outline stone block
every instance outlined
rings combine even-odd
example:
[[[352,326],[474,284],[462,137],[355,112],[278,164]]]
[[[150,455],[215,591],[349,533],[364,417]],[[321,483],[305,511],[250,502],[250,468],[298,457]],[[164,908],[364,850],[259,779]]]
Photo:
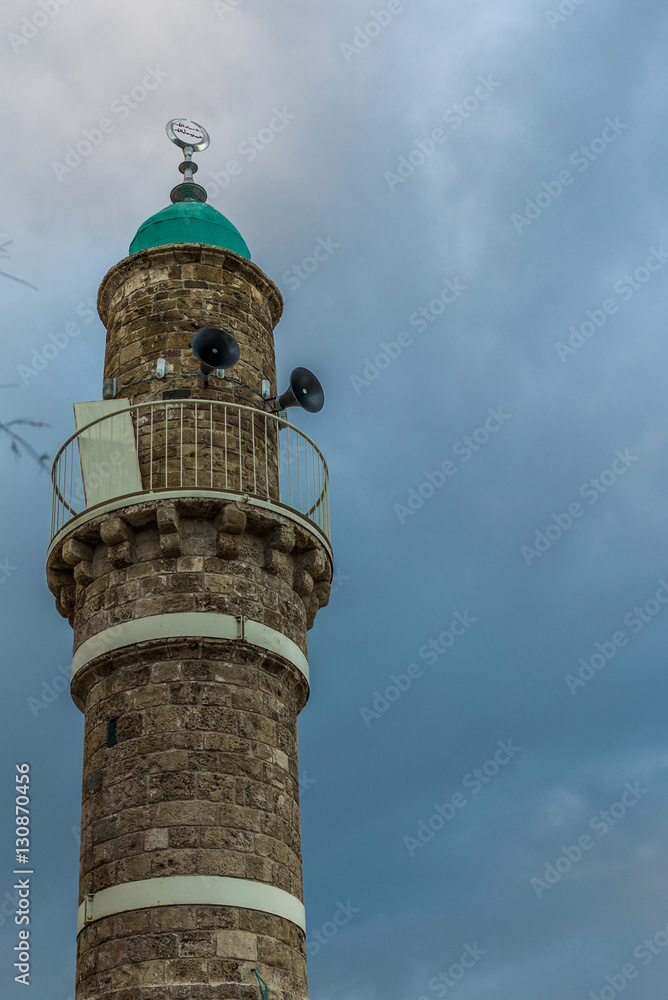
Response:
[[[86,587],[95,580],[95,575],[93,569],[93,564],[91,561],[83,560],[76,564],[74,571],[74,579],[76,583]],[[99,610],[99,608],[95,608],[95,610]]]
[[[190,848],[199,846],[204,837],[207,832],[216,827],[171,827],[169,830],[169,846],[172,848]]]
[[[75,609],[76,595],[76,587],[73,585],[68,585],[61,588],[58,600],[63,612],[64,612],[63,617],[69,617]]]
[[[232,829],[225,827],[210,827],[202,829],[200,841],[202,848],[209,849],[223,849],[246,853],[254,851],[254,839],[257,835],[241,829]]]
[[[160,544],[162,553],[167,557],[177,557],[181,555],[181,539],[178,532],[172,533],[161,533],[160,538]]]
[[[245,878],[245,856],[236,852],[218,849],[212,850],[201,848],[197,850],[196,868],[197,874],[241,878]]]
[[[184,556],[177,559],[177,566],[176,568],[178,573],[201,573],[204,568],[204,556]]]
[[[149,801],[154,802],[177,799],[182,800],[194,798],[196,794],[195,781],[195,776],[186,771],[184,772],[172,772],[150,775],[148,779],[149,787]]]
[[[155,808],[155,822],[161,826],[185,826],[189,825],[204,826],[212,826],[217,825],[217,811],[220,807],[209,803],[186,801],[178,802],[162,802],[157,804]]]
[[[234,790],[234,777],[230,775],[208,773],[196,775],[194,783],[197,797],[210,802],[229,802],[233,800]]]
[[[183,983],[188,984],[207,983],[207,961],[187,958],[178,958],[165,963],[165,983]]]
[[[92,561],[94,554],[94,548],[90,545],[86,544],[75,537],[71,536],[65,540],[62,550],[62,558],[68,565],[73,566],[82,561]]]
[[[319,608],[323,608],[327,606],[329,602],[331,594],[331,583],[326,581],[321,581],[315,584],[315,595],[317,599]]]
[[[151,665],[151,680],[157,684],[172,681],[179,681],[182,676],[182,669],[180,663],[168,662],[162,662]]]
[[[273,863],[268,859],[246,854],[245,859],[245,877],[250,880],[274,884],[273,874]]]
[[[320,548],[312,548],[300,554],[298,561],[300,568],[308,572],[314,579],[318,580],[323,579],[330,574],[329,562],[325,555],[324,550]]]
[[[262,816],[256,811],[246,807],[225,803],[218,806],[219,826],[224,827],[258,833],[262,831]]]
[[[171,849],[153,852],[151,856],[151,878],[165,877],[173,875],[193,875],[197,872],[196,854],[194,850]]]
[[[209,972],[209,983],[240,983],[246,980],[245,969],[241,961],[237,961],[230,959],[213,959],[208,962]]]
[[[217,545],[216,550],[217,554],[221,559],[228,560],[233,560],[238,559],[241,551],[242,539],[242,535],[220,533],[217,538]]]
[[[290,971],[292,967],[292,959],[291,950],[285,945],[271,938],[263,937],[257,938],[258,948],[258,961],[268,965]]]
[[[139,881],[151,877],[152,863],[152,855],[144,854],[140,854],[119,860],[116,866],[115,881],[108,884],[114,884]]]
[[[129,525],[120,517],[114,517],[100,523],[100,535],[103,542],[108,546],[115,546],[123,543],[132,541],[133,536],[133,532]]]
[[[196,908],[191,905],[179,905],[175,906],[160,906],[146,912],[146,919],[150,924],[150,930],[155,933],[168,932],[190,931],[198,927]]]
[[[155,823],[148,807],[142,806],[124,810],[122,816],[118,818],[119,823],[122,822],[122,832],[126,833],[148,829]]]
[[[131,565],[133,560],[132,545],[128,540],[108,547],[108,556],[112,565],[117,568]]]
[[[293,586],[296,593],[302,597],[306,597],[311,594],[314,588],[314,582],[310,573],[302,569],[295,569],[293,576]]]
[[[179,935],[179,948],[178,957],[206,957],[216,955],[216,938],[208,931],[199,930],[197,931],[184,932]]]
[[[169,832],[168,828],[157,828],[149,830],[144,833],[144,849],[147,851],[153,851],[167,847],[169,842]]]
[[[285,553],[291,552],[295,545],[295,531],[293,525],[283,524],[275,528],[267,540],[267,546],[272,549]]]
[[[179,936],[175,933],[166,933],[164,934],[144,934],[130,937],[127,948],[127,958],[134,964],[149,962],[157,960],[172,959],[178,957],[179,947]]]
[[[229,504],[224,508],[219,517],[218,522],[218,528],[220,532],[232,535],[241,535],[245,531],[247,518],[246,513],[234,504]]]
[[[239,910],[235,907],[206,905],[208,906],[195,906],[197,928],[217,930],[224,928],[228,928],[233,929],[238,927],[239,919]]]
[[[252,961],[257,961],[258,952],[257,945],[257,938],[255,934],[243,931],[223,930],[216,935],[216,954],[222,959],[238,959]]]

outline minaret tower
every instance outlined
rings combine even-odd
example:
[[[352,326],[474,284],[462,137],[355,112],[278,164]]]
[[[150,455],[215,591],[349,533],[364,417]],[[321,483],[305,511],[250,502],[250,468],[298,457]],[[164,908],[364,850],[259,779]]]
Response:
[[[171,193],[172,204],[142,224],[125,258],[102,279],[97,306],[107,331],[103,400],[75,405],[76,431],[55,457],[52,539],[48,553],[48,582],[58,610],[74,627],[71,695],[85,717],[77,955],[77,1000],[254,1000],[265,982],[270,1000],[301,1000],[307,996],[296,720],[308,697],[307,631],[329,596],[332,567],[327,504],[327,468],[318,447],[286,419],[284,408],[298,404],[314,412],[323,404],[320,385],[306,369],[294,370],[290,390],[277,397],[273,335],[283,307],[278,287],[254,264],[238,230],[206,201],[206,192],[193,181],[193,154],[208,146],[207,132],[192,121],[174,120],[167,133],[184,150],[183,181]]]

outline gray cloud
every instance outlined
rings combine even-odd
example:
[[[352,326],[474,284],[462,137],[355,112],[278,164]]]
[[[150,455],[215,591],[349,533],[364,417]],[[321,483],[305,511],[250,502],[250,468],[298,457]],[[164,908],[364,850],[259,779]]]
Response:
[[[623,618],[651,598],[668,571],[665,525],[666,359],[662,319],[668,268],[658,270],[626,298],[614,288],[668,241],[665,219],[665,8],[587,0],[551,26],[555,2],[409,2],[348,61],[341,49],[383,4],[245,1],[220,16],[214,4],[71,2],[15,52],[8,37],[39,4],[2,11],[6,181],[2,230],[13,241],[1,267],[38,287],[39,293],[4,278],[3,366],[0,419],[24,416],[50,424],[29,434],[34,446],[53,455],[72,431],[71,402],[100,396],[104,330],[85,305],[144,219],[166,205],[179,159],[164,136],[164,122],[181,113],[204,123],[213,137],[197,176],[248,241],[254,259],[283,289],[286,308],[275,339],[283,380],[296,363],[316,370],[328,396],[322,415],[295,418],[321,446],[331,468],[333,543],[344,581],[310,635],[312,695],[300,719],[300,765],[315,782],[302,800],[308,926],[318,930],[348,898],[359,911],[309,962],[310,995],[325,998],[436,998],[430,983],[476,941],[486,954],[451,991],[463,1000],[493,995],[550,1000],[599,993],[628,961],[638,966],[633,996],[647,1000],[663,995],[662,957],[644,966],[632,952],[666,926],[665,650],[668,606],[633,634]],[[64,692],[35,717],[29,706],[71,655],[71,637],[42,581],[50,512],[50,482],[26,456],[18,462],[1,443],[4,530],[0,558],[17,567],[0,586],[4,638],[3,759],[7,775],[19,760],[31,760],[35,781],[35,989],[63,1000],[73,995],[80,761],[81,717]],[[646,782],[647,795],[539,900],[529,883],[634,781]],[[403,841],[509,738],[523,750],[412,857]],[[621,627],[630,641],[575,697],[563,679]],[[424,674],[368,728],[359,711],[413,662]],[[431,666],[418,651],[467,608],[477,623]],[[520,551],[576,501],[585,511],[529,567]],[[555,348],[609,298],[620,308],[563,363]],[[401,524],[394,510],[449,458],[458,470]],[[452,449],[500,406],[513,417],[465,462]],[[580,492],[626,448],[639,460],[592,504]],[[52,166],[106,117],[115,127],[59,181]],[[341,244],[297,289],[281,277],[311,254],[320,237]],[[253,159],[239,147],[268,124],[276,107],[295,116]],[[404,332],[406,347],[358,393],[350,381]],[[19,374],[70,322],[81,327],[25,385]],[[467,290],[421,327],[414,320],[457,278]],[[124,100],[156,66],[167,76],[131,108]],[[511,220],[542,192],[540,214],[519,232]],[[215,194],[213,177],[236,157],[243,169]],[[501,83],[477,108],[471,100],[481,76]],[[608,117],[629,125],[597,154]],[[414,170],[392,191],[386,179],[404,157]],[[0,925],[1,954],[11,954],[13,927]],[[11,860],[11,824],[3,820],[3,858]],[[6,996],[20,996],[5,961]],[[556,195],[555,179],[566,169],[574,178]],[[596,156],[581,170],[580,146]],[[454,128],[459,103],[471,115]]]

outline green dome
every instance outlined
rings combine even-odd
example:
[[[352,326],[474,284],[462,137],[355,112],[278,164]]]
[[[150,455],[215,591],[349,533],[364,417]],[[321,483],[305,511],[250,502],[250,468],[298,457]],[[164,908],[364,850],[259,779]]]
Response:
[[[141,225],[130,246],[129,253],[133,254],[147,248],[179,243],[199,243],[229,249],[248,259],[251,257],[249,249],[238,231],[228,219],[210,205],[197,201],[181,201],[170,205],[147,220]]]

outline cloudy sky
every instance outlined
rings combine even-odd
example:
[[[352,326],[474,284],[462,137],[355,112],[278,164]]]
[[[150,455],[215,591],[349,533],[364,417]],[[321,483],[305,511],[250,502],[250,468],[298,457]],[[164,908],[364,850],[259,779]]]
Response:
[[[320,415],[294,417],[320,445],[329,463],[336,574],[333,598],[310,634],[311,698],[299,721],[310,995],[315,1000],[488,1000],[573,1000],[624,994],[634,1000],[661,1000],[668,971],[668,757],[666,722],[668,614],[668,411],[665,321],[668,281],[667,9],[659,0],[379,0],[303,0],[23,1],[4,4],[1,16],[4,170],[0,278],[3,306],[0,421],[24,418],[49,425],[17,427],[36,450],[52,457],[73,429],[72,402],[100,398],[104,329],[91,308],[103,275],[122,258],[140,222],[167,205],[180,157],[163,134],[166,121],[182,115],[204,124],[212,136],[197,178],[246,238],[254,260],[284,291],[285,312],[276,334],[279,372],[303,364],[318,373],[328,397]],[[3,625],[0,814],[0,992],[11,1000],[27,994],[13,979],[13,776],[16,762],[31,763],[33,843],[33,997],[73,997],[82,721],[61,681],[71,662],[71,629],[56,612],[43,575],[50,514],[50,478],[26,452],[17,459],[1,434],[0,609]]]

